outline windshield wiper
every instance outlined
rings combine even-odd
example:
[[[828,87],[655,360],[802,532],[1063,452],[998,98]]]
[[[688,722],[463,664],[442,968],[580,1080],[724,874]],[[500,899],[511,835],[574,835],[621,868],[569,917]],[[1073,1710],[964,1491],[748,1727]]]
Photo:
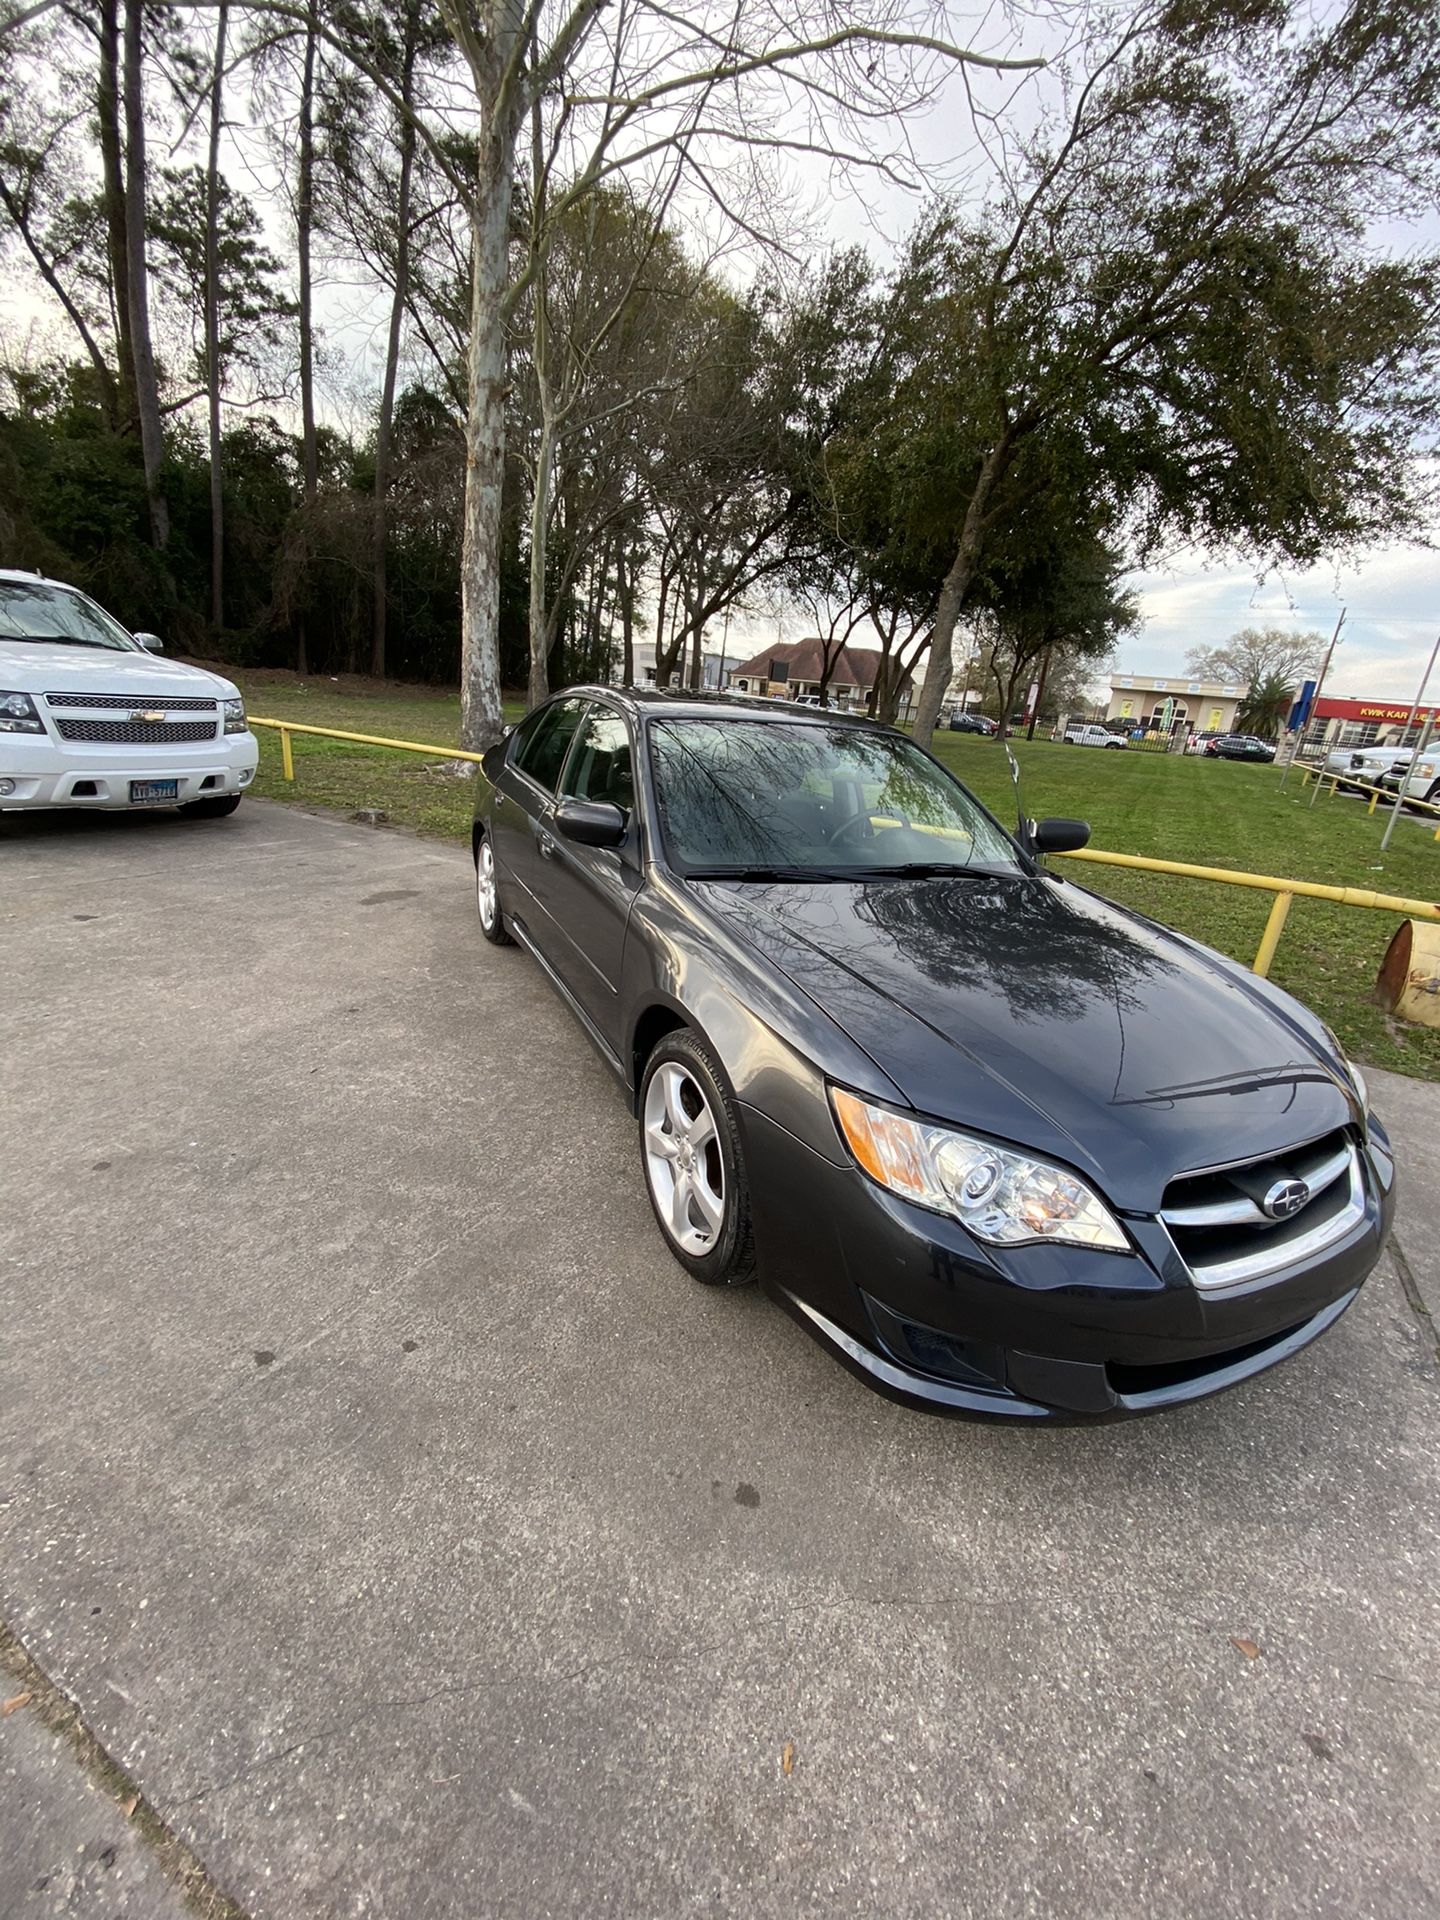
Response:
[[[861,876],[859,870],[852,868],[799,866],[740,866],[689,869],[684,878],[695,880],[737,880],[766,882],[851,880]]]
[[[984,865],[961,865],[952,863],[936,862],[932,863],[907,863],[871,866],[853,870],[855,877],[912,878],[995,878],[1009,871]]]

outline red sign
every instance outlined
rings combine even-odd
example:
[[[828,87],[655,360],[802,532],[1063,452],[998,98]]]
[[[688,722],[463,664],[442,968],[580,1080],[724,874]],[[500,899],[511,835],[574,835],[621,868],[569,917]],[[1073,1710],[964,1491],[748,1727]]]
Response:
[[[1405,702],[1392,702],[1324,696],[1315,702],[1312,718],[1337,719],[1375,724],[1398,723],[1402,725],[1410,719],[1410,704]],[[1415,723],[1422,726],[1430,715],[1429,710],[1422,708],[1415,714]]]

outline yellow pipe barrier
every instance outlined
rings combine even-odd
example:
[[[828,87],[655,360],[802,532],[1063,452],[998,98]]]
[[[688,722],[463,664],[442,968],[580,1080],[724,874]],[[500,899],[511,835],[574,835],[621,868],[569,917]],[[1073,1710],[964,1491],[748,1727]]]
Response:
[[[278,731],[282,737],[282,753],[287,751],[286,742],[290,734],[301,734],[418,753],[444,759],[469,761],[479,764],[483,755],[455,748],[395,739],[249,715],[249,726],[260,726]],[[293,778],[293,771],[287,768],[286,777]]]
[[[1261,977],[1267,977],[1294,897],[1291,892],[1285,891],[1275,895],[1251,970]]]
[[[1270,876],[1084,848],[1058,857],[1181,876],[1272,892],[1275,898],[1251,971],[1267,977],[1289,910],[1290,901],[1297,895],[1331,901],[1335,904],[1398,913],[1410,918],[1440,920],[1440,905],[1365,889],[1336,887],[1276,876]]]
[[[1084,848],[1057,857],[1193,878],[1270,892],[1275,896],[1251,971],[1267,977],[1294,898],[1298,895],[1348,906],[1398,913],[1409,918],[1440,921],[1440,905],[1365,889],[1336,887],[1293,879]],[[248,724],[271,729],[280,733],[284,778],[295,780],[290,736],[294,733],[423,754],[430,757],[481,763],[482,755],[460,749],[388,738],[250,715]],[[1305,777],[1337,778],[1311,769],[1301,769]]]

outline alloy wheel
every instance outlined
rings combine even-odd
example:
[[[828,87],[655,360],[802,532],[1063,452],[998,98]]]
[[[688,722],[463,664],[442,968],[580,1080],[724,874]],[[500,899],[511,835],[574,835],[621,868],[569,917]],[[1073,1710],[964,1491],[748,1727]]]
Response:
[[[493,930],[496,921],[497,898],[493,852],[488,837],[481,841],[477,862],[477,903],[482,926],[487,933]]]
[[[715,1247],[725,1224],[725,1176],[715,1117],[705,1094],[695,1078],[680,1064],[667,1061],[652,1076],[646,1093],[643,1127],[645,1167],[661,1223],[676,1246],[691,1257],[703,1257]]]

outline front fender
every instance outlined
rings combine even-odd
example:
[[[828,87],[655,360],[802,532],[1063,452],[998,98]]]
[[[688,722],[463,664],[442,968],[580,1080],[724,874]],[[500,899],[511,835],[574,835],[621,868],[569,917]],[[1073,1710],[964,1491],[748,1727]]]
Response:
[[[662,1012],[700,1031],[716,1055],[741,1106],[756,1108],[825,1158],[841,1165],[847,1161],[830,1113],[825,1081],[830,1077],[880,1101],[904,1102],[899,1089],[867,1054],[812,999],[777,970],[763,964],[746,945],[667,878],[654,875],[632,910],[622,965],[627,1022],[624,1056],[636,1083],[644,1064],[636,1058],[636,1041]]]

